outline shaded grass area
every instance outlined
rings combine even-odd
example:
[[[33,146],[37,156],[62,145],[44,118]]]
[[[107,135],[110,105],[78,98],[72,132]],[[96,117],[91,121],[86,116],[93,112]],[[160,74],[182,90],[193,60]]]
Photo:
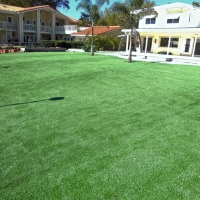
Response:
[[[92,57],[88,54],[82,53],[57,53],[22,53],[1,55],[0,70],[0,152],[0,166],[1,172],[0,195],[1,199],[156,199],[199,199],[200,177],[199,163],[200,159],[200,125],[200,83],[199,79],[200,73],[200,67],[161,64],[157,63],[135,62],[128,64],[125,60],[113,57],[98,55]]]

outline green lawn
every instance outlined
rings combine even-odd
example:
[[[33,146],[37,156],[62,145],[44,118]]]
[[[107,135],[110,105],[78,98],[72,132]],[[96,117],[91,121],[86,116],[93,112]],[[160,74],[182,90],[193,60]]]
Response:
[[[37,199],[94,200],[101,199],[112,200],[138,199],[167,200],[200,199],[200,67],[141,62],[126,63],[124,59],[109,56],[97,55],[93,57],[86,53],[52,53],[30,53],[0,54],[0,167],[1,171],[0,184],[0,199]]]

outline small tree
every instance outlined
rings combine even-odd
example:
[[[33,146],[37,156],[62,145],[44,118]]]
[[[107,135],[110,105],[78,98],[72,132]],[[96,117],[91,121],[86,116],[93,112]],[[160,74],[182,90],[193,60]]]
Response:
[[[102,6],[106,3],[109,4],[109,0],[95,0],[95,3],[93,4],[92,0],[80,0],[76,8],[76,10],[84,10],[84,12],[87,17],[88,18],[85,18],[84,24],[90,24],[92,28],[92,32],[91,47],[91,56],[94,56],[94,51],[93,47],[94,39],[94,24],[99,20],[100,16],[100,10]],[[79,0],[75,0],[77,1]]]

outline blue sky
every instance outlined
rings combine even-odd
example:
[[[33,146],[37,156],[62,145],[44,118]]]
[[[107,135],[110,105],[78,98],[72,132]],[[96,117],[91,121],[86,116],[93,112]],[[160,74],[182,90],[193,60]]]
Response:
[[[63,9],[59,9],[59,11],[65,15],[66,15],[73,18],[78,19],[80,18],[80,12],[82,11],[76,11],[76,7],[78,3],[79,2],[76,2],[72,0],[69,5],[70,5],[70,9],[68,10]],[[167,4],[170,2],[171,3],[179,2],[184,3],[192,4],[193,1],[197,1],[198,3],[198,0],[154,0],[156,4],[156,5],[160,5]],[[114,2],[117,0],[110,0],[110,5]],[[122,1],[123,3],[123,0]]]

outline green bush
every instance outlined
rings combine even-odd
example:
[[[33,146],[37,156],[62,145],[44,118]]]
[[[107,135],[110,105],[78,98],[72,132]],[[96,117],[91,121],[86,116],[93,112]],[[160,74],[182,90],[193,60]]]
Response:
[[[110,36],[94,36],[94,45],[95,45],[97,50],[106,51],[118,51],[119,46],[120,42],[121,39],[116,37]],[[86,45],[92,44],[91,43],[91,37],[88,37],[87,42],[86,40]]]
[[[87,44],[83,46],[82,45],[82,49],[86,52],[91,52],[91,45]],[[93,47],[95,53],[97,50],[97,49],[95,45]]]
[[[42,42],[41,40],[41,46],[44,47],[60,47],[68,49],[71,48],[81,48],[84,44],[83,42],[77,41],[72,41],[56,40],[50,40],[52,41],[47,40],[43,40]]]

